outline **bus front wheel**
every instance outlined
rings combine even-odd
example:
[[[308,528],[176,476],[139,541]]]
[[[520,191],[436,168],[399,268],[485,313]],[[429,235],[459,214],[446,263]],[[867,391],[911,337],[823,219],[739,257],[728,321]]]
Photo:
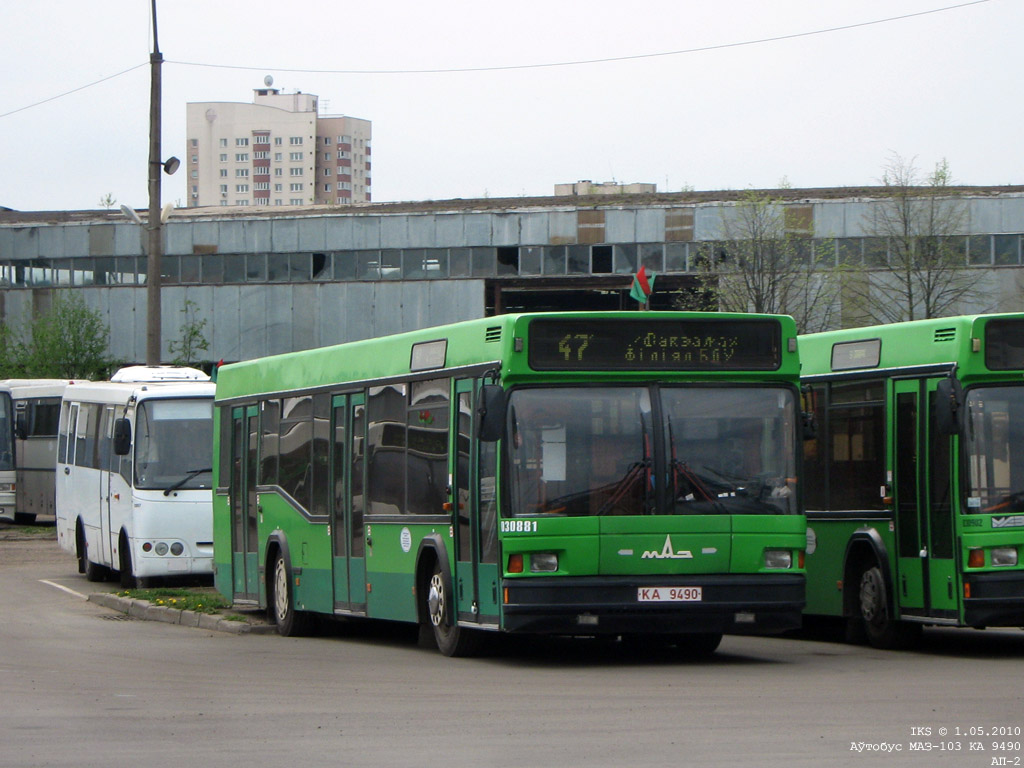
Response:
[[[450,584],[442,570],[439,561],[435,565],[425,591],[426,615],[429,619],[438,649],[446,656],[452,657],[473,655],[479,647],[480,636],[476,631],[458,625],[454,618],[454,611],[449,606],[449,601],[454,599]]]
[[[895,619],[890,605],[885,582],[881,569],[876,565],[862,572],[859,588],[859,608],[864,630],[870,645],[882,649],[895,649],[908,647],[914,644],[920,635],[920,625],[910,624]]]
[[[279,551],[274,556],[270,594],[268,602],[280,636],[300,636],[308,633],[310,626],[310,616],[305,612],[295,610],[292,586],[289,576],[289,568],[284,554]]]

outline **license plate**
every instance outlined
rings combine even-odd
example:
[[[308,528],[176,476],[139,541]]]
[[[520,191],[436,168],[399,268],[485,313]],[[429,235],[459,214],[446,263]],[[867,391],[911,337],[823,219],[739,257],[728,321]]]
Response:
[[[702,587],[695,586],[687,587],[654,587],[638,588],[637,602],[697,602],[702,601]]]

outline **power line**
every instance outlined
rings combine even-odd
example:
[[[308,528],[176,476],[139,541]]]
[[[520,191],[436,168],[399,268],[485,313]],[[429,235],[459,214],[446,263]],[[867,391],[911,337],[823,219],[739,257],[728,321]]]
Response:
[[[990,2],[992,0],[970,0],[958,4],[886,18],[809,31],[743,41],[711,45],[671,51],[559,62],[493,66],[454,68],[368,70],[332,70],[228,65],[168,60],[168,63],[186,66],[241,70],[314,74],[381,75],[438,74],[486,72],[576,66],[673,56],[763,44],[848,30],[924,16]]]
[[[89,83],[59,94],[5,113],[0,114],[0,119],[61,98],[68,95],[78,92],[123,75],[140,68],[149,64],[149,62],[143,62],[115,74],[110,75]]]
[[[682,55],[771,43],[889,23],[991,2],[991,0],[970,0],[958,4],[881,19],[771,37],[661,52],[558,62],[478,67],[376,70],[329,70],[216,64],[170,60],[165,59],[165,63],[184,66],[253,71],[267,71],[312,74],[377,75],[443,74],[504,71],[578,66]],[[0,114],[0,119],[64,97],[123,75],[146,65],[150,62],[144,62],[119,72],[37,102]]]

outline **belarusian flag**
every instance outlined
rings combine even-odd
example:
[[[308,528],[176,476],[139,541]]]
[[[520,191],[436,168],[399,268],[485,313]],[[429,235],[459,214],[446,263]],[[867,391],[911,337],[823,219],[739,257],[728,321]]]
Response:
[[[652,272],[648,275],[645,266],[642,265],[634,277],[630,294],[631,298],[642,304],[646,303],[653,290],[653,286],[656,274]]]

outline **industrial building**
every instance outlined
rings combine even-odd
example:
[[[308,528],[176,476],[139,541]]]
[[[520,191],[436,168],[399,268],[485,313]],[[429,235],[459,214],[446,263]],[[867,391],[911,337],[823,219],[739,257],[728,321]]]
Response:
[[[616,309],[637,307],[628,295],[632,277],[641,264],[658,274],[651,308],[669,308],[694,285],[698,259],[720,238],[742,192],[684,192],[661,194],[462,200],[290,208],[206,207],[175,210],[167,220],[162,268],[162,349],[179,336],[186,299],[197,306],[212,360],[237,360],[336,343],[509,311],[561,309]],[[131,363],[145,359],[145,228],[114,211],[29,213],[0,211],[0,319],[17,324],[49,306],[58,290],[75,290],[100,312],[110,331],[110,356]],[[955,189],[967,212],[962,231],[951,239],[977,277],[976,303],[957,307],[959,312],[1020,310],[1024,304],[1024,187]],[[811,241],[826,241],[847,258],[885,260],[885,245],[869,227],[874,208],[884,203],[884,191],[878,188],[775,190],[789,220]],[[836,324],[844,324],[844,308],[838,308]]]

